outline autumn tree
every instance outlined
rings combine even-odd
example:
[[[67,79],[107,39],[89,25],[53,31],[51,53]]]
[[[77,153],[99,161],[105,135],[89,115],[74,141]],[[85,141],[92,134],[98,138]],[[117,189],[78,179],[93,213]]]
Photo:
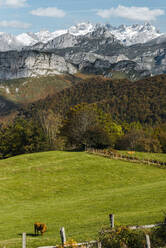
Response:
[[[82,103],[71,108],[67,115],[67,118],[65,119],[63,127],[60,134],[66,136],[71,147],[76,147],[80,149],[84,149],[86,147],[96,147],[100,148],[108,146],[114,146],[116,139],[122,134],[122,130],[121,126],[114,122],[109,114],[105,113],[100,109],[98,108],[96,104],[92,104],[88,105],[89,104]]]
[[[45,135],[47,138],[50,145],[50,148],[53,149],[57,147],[55,146],[58,146],[59,135],[60,129],[62,126],[62,122],[63,120],[60,114],[56,114],[50,109],[46,110],[39,111],[35,114],[37,115],[37,119],[39,122],[40,123]]]

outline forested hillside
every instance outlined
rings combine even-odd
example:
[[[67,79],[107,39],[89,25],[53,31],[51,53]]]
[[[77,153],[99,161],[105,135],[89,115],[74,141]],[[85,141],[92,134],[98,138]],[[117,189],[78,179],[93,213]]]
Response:
[[[44,98],[29,104],[23,104],[17,108],[17,114],[13,118],[13,122],[1,125],[0,133],[1,145],[0,143],[1,157],[3,158],[23,153],[48,150],[56,149],[60,150],[83,149],[87,147],[105,148],[110,147],[116,149],[144,151],[147,152],[166,152],[166,75],[161,75],[134,82],[123,79],[112,80],[99,76],[79,75],[64,78],[69,80],[68,86],[62,86],[62,89],[52,88],[51,93]]]
[[[48,109],[52,109],[54,113],[59,113],[64,114],[68,111],[71,106],[82,103],[89,103],[87,104],[95,103],[99,106],[105,111],[110,113],[113,119],[118,120],[130,122],[134,121],[138,121],[141,123],[148,123],[152,124],[159,123],[166,120],[166,74],[157,76],[133,82],[126,80],[127,79],[115,80],[105,79],[104,77],[98,76],[82,80],[82,82],[78,83],[73,86],[63,90],[50,97],[48,97],[43,101],[39,101],[35,106],[35,108]]]

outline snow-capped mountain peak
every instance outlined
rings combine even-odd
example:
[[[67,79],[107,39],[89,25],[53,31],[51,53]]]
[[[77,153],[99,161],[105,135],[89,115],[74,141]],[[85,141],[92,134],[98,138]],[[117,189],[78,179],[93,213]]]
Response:
[[[95,27],[96,26],[90,23],[79,23],[78,25],[72,26],[68,29],[57,30],[53,32],[51,32],[47,30],[42,30],[33,34],[31,33],[23,33],[19,35],[16,37],[19,42],[23,44],[23,46],[30,46],[35,44],[39,42],[46,43],[51,40],[52,40],[57,37],[67,33],[74,35],[74,36],[85,35],[88,33],[93,31]]]
[[[15,36],[7,33],[2,33],[4,32],[0,33],[0,51],[15,50],[19,49],[19,48],[21,44],[16,38]]]
[[[95,27],[96,26],[90,23],[80,23],[74,26],[72,26],[68,29],[68,33],[69,33],[76,36],[83,35],[85,35],[89,33],[94,31]]]
[[[16,36],[17,41],[21,44],[23,45],[21,46],[30,46],[35,44],[39,41],[37,37],[33,34],[29,33],[23,33],[21,34]]]
[[[130,25],[132,26],[121,25],[118,27],[114,27],[109,24],[94,24],[87,22],[83,22],[73,26],[68,29],[56,30],[53,32],[47,30],[43,30],[35,33],[23,33],[16,36],[0,32],[0,51],[4,51],[16,49],[21,49],[26,46],[32,46],[38,43],[47,43],[55,38],[65,34],[70,34],[74,36],[84,36],[91,33],[98,36],[104,31],[105,36],[110,37],[113,35],[123,44],[129,46],[138,43],[145,43],[154,39],[162,37],[161,41],[165,38],[164,34],[160,34],[158,30],[154,26],[149,23],[145,23],[140,25],[138,24]]]
[[[157,29],[152,25],[149,23],[145,23],[140,25],[139,24],[135,24],[131,26],[128,26],[122,25],[117,28],[115,28],[111,30],[112,34],[114,34],[116,38],[120,40],[123,44],[128,45],[130,45],[138,43],[144,43],[151,40],[156,38],[160,36],[161,35]]]
[[[39,42],[43,42],[44,43],[48,42],[48,40],[52,38],[52,33],[50,31],[46,30],[42,30],[36,33],[35,34],[35,35]]]

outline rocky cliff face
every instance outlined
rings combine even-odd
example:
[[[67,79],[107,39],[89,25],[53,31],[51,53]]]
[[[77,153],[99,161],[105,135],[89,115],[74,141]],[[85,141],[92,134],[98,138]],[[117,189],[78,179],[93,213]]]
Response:
[[[97,45],[94,44],[92,45],[93,49],[87,50],[88,45],[90,48],[90,40],[86,48],[81,46],[79,50],[75,47],[71,49],[65,50],[64,54],[65,60],[71,63],[76,66],[80,71],[98,74],[103,74],[106,76],[111,76],[110,71],[119,71],[124,72],[129,75],[130,79],[136,79],[148,76],[166,73],[166,42],[159,44],[153,44],[149,43],[143,44],[139,44],[132,46],[127,47],[122,45],[116,41],[111,43],[108,39],[103,39],[102,44],[97,41]]]
[[[15,78],[34,77],[42,75],[50,75],[66,73],[73,74],[77,72],[77,69],[63,58],[53,53],[44,52],[30,51],[23,51],[19,52],[15,51],[9,51],[11,52],[6,52],[0,53],[0,79],[11,79]]]

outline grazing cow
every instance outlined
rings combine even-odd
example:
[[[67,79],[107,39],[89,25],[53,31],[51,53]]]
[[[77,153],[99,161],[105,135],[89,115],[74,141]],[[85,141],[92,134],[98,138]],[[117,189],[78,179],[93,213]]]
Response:
[[[45,231],[46,233],[47,228],[46,224],[37,222],[36,223],[35,221],[34,226],[35,235],[38,235],[38,232],[40,232],[42,236]]]

